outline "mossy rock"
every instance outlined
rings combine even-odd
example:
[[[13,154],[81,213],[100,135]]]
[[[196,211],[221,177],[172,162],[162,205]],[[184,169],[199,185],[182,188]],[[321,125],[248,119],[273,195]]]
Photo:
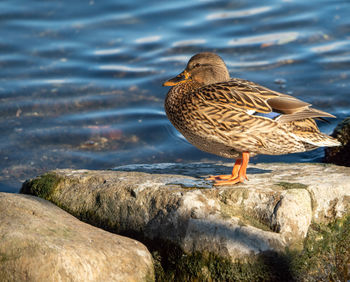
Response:
[[[265,252],[240,261],[233,262],[215,255],[202,253],[188,254],[183,253],[179,248],[170,243],[162,242],[157,244],[148,242],[143,242],[153,250],[152,254],[154,259],[156,275],[156,281],[316,281],[348,281],[350,277],[350,214],[328,225],[312,224],[307,237],[304,242],[304,247],[302,251],[292,250],[287,249],[284,253],[272,252]]]
[[[117,182],[121,192],[126,197],[111,197],[116,191],[111,187],[103,188],[105,183],[109,183],[107,172],[100,176],[100,171],[97,176],[87,174],[87,178],[80,180],[83,184],[75,186],[74,181],[79,184],[80,173],[76,178],[63,178],[66,172],[61,176],[56,172],[52,172],[27,182],[23,185],[22,192],[33,194],[48,199],[85,222],[118,234],[127,236],[143,242],[152,253],[156,268],[158,281],[345,281],[349,279],[350,259],[350,217],[346,216],[328,225],[322,225],[314,223],[309,227],[307,238],[301,243],[302,249],[277,249],[233,260],[225,257],[225,253],[218,254],[202,252],[185,253],[177,243],[164,241],[155,235],[147,238],[141,227],[143,221],[138,221],[136,225],[127,225],[127,215],[118,222],[113,219],[122,214],[129,215],[126,209],[141,209],[146,204],[142,200],[139,206],[134,204],[142,198],[142,193],[137,194],[129,184],[120,188],[121,183]],[[263,220],[248,212],[239,212],[239,200],[248,198],[250,191],[246,187],[240,188],[235,188],[231,190],[227,189],[220,194],[222,204],[220,208],[224,218],[239,217],[242,225],[247,224],[266,231],[271,231],[270,226]],[[282,178],[275,184],[279,193],[288,194],[299,193],[303,189],[310,188],[298,181],[290,182],[290,178]],[[74,193],[76,201],[71,201],[68,193],[62,193],[68,197],[63,201],[59,196],[59,190],[64,188]],[[129,202],[123,208],[113,209],[107,208],[103,210],[100,206],[111,207],[118,201],[124,203]],[[204,195],[208,197],[218,197],[218,191],[213,189]],[[87,179],[94,184],[90,187],[98,187],[90,193],[86,187]],[[237,209],[224,201],[227,196],[233,203],[237,203]],[[174,207],[180,201],[176,200],[165,203],[171,203],[164,208]],[[114,179],[120,179],[120,172],[113,174]],[[162,205],[155,206],[152,199],[152,209],[158,209]],[[142,184],[147,176],[142,173]],[[161,181],[161,177],[152,175],[151,178],[158,177],[157,181]],[[179,233],[179,241],[183,238],[184,234]],[[277,195],[273,200],[275,204],[279,199]],[[90,208],[96,206],[99,213]],[[348,174],[344,174],[342,181],[346,178]],[[275,189],[271,189],[271,193],[275,193]],[[150,188],[141,191],[147,192]],[[154,194],[150,194],[151,200]],[[176,229],[181,229],[182,225]],[[291,189],[296,191],[287,191]]]
[[[64,178],[52,172],[50,172],[36,178],[33,180],[28,180],[24,182],[20,191],[20,193],[24,194],[28,194],[37,196],[47,200],[51,200],[52,197],[55,193],[55,191],[58,187],[61,182],[64,181]]]

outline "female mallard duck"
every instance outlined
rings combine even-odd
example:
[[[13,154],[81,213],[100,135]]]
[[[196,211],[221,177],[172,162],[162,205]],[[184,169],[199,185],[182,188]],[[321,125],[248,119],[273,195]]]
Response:
[[[253,82],[236,78],[231,78],[224,62],[219,56],[213,53],[205,52],[197,54],[190,59],[184,71],[175,77],[165,82],[163,86],[173,86],[168,93],[165,102],[166,114],[176,129],[180,131],[187,140],[201,150],[227,158],[237,158],[231,175],[224,175],[212,176],[208,179],[215,181],[215,185],[225,185],[239,183],[247,179],[246,170],[250,155],[264,154],[275,155],[308,151],[323,146],[337,146],[341,144],[335,139],[320,132],[313,118],[330,117],[335,117],[330,114],[310,107],[310,104],[288,95],[271,90]]]

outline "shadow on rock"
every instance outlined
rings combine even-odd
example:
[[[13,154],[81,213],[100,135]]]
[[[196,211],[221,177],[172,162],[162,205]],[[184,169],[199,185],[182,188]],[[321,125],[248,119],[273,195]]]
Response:
[[[230,174],[232,169],[229,165],[218,164],[212,163],[191,163],[187,164],[179,163],[181,164],[171,163],[159,163],[157,164],[133,164],[115,167],[113,170],[120,171],[133,171],[149,173],[158,174],[170,174],[183,175],[195,177],[205,177],[209,175]],[[272,170],[267,170],[256,168],[248,168],[247,171],[248,174],[257,174],[270,173]]]

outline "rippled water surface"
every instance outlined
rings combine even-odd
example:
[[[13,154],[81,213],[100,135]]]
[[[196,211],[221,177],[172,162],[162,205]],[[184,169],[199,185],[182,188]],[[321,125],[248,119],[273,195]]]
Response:
[[[319,125],[324,132],[331,133],[337,122],[349,115],[350,23],[350,1],[310,1],[292,0],[278,1],[146,1],[28,1],[1,0],[0,5],[0,100],[0,127],[1,131],[0,154],[0,191],[18,191],[23,180],[55,168],[77,168],[104,169],[132,163],[175,162],[202,161],[209,160],[218,161],[224,159],[201,152],[183,140],[166,118],[163,108],[163,101],[168,89],[161,86],[162,82],[182,71],[188,59],[194,54],[201,51],[213,51],[221,55],[228,65],[231,75],[255,81],[273,89],[297,96],[321,109],[335,114],[338,118]],[[318,161],[324,153],[322,149],[306,153],[274,157],[260,156],[252,161]]]

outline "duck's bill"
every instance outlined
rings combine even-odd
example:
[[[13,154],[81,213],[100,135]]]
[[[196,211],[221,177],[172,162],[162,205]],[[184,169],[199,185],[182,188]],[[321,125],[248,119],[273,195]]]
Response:
[[[186,70],[184,71],[175,77],[163,83],[163,86],[173,86],[178,84],[181,83],[188,81],[190,79],[190,75],[189,74]]]

